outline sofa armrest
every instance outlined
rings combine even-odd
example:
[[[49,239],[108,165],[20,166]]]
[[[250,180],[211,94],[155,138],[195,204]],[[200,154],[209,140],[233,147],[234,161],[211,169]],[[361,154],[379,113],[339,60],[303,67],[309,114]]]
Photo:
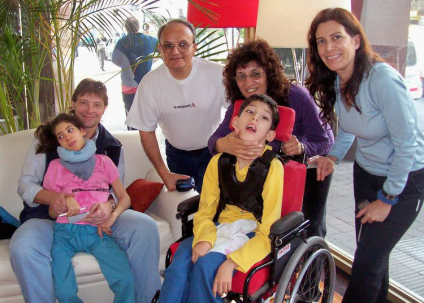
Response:
[[[148,210],[152,213],[161,218],[169,223],[170,227],[175,239],[179,239],[181,236],[181,221],[176,219],[177,209],[178,205],[183,201],[199,194],[195,191],[184,192],[180,192],[174,191],[170,192],[164,187],[159,195],[156,199],[151,205]],[[146,180],[158,182],[163,182],[157,173],[155,169],[151,169],[146,176]]]

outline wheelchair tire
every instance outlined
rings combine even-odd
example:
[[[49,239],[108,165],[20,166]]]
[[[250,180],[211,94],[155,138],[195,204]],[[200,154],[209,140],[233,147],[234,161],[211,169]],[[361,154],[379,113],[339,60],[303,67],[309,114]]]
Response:
[[[325,303],[332,303],[333,299],[336,275],[335,270],[335,263],[328,246],[324,239],[320,237],[312,237],[307,239],[307,243],[302,243],[296,250],[291,257],[286,267],[281,275],[274,302],[283,303],[307,302],[310,303],[318,302]]]

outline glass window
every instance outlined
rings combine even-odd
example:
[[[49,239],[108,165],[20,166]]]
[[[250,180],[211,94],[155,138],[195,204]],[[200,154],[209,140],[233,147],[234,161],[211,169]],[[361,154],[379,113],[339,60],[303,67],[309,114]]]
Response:
[[[423,88],[424,62],[424,0],[411,1],[409,4],[404,1],[370,1],[365,0],[363,5],[361,21],[374,50],[378,53],[401,73],[405,77],[406,83],[414,101],[422,131],[424,131],[424,107]],[[334,174],[327,203],[327,235],[326,239],[353,259],[356,247],[355,240],[353,182],[352,170],[356,145],[354,144],[344,160],[338,165]],[[415,295],[421,303],[424,299],[424,253],[424,212],[421,211],[414,223],[392,251],[390,262],[390,278]],[[296,55],[298,62],[294,63],[292,49],[275,49],[281,59],[286,76],[290,79],[296,79],[295,66],[300,70],[302,60],[301,49],[296,49]],[[403,21],[408,19],[407,11],[403,9],[395,10],[388,10],[398,4],[402,8],[410,4],[412,16],[409,23]],[[397,22],[396,26],[392,23],[387,23],[387,19]],[[373,5],[379,5],[383,5],[378,9]],[[384,27],[390,27],[386,31]]]

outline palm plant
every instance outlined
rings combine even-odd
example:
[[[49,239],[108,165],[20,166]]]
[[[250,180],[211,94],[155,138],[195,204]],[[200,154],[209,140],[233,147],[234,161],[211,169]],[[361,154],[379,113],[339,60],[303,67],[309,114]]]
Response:
[[[56,111],[64,111],[69,107],[73,85],[73,75],[75,63],[75,51],[79,43],[83,43],[92,51],[96,51],[96,44],[92,35],[93,29],[100,30],[107,36],[111,37],[114,33],[132,13],[131,7],[137,6],[142,12],[159,25],[167,20],[163,17],[153,14],[160,0],[11,0],[9,1],[0,1],[0,116],[4,121],[0,126],[0,134],[8,133],[38,126],[45,118],[50,116]],[[204,42],[211,35],[201,31],[205,35]],[[198,50],[201,56],[208,55]],[[148,60],[157,56],[153,54]],[[51,99],[57,101],[53,105]]]

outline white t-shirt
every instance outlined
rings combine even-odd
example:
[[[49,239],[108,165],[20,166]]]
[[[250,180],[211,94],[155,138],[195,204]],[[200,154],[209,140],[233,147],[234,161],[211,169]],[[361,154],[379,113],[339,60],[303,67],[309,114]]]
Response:
[[[132,106],[125,123],[129,126],[147,132],[155,131],[159,123],[165,137],[173,147],[183,150],[194,150],[206,147],[209,138],[217,128],[222,119],[222,109],[229,105],[225,100],[225,89],[223,83],[223,68],[220,64],[197,58],[193,58],[193,65],[191,73],[186,79],[180,80],[175,79],[164,64],[147,74],[142,80],[137,90]]]

